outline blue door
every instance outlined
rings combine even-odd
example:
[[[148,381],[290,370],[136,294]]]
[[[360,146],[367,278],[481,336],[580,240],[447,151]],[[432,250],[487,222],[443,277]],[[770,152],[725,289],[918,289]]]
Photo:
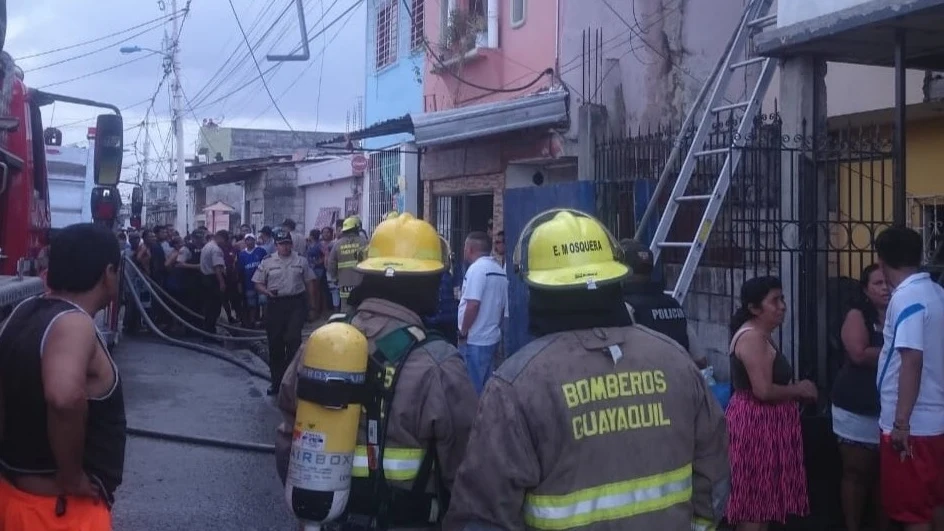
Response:
[[[553,208],[571,208],[594,214],[595,210],[595,190],[593,181],[577,181],[558,185],[507,189],[504,193],[504,227],[507,253],[506,260],[509,283],[509,319],[506,324],[505,343],[505,351],[507,355],[514,353],[531,341],[532,337],[528,332],[528,296],[526,283],[514,271],[513,256],[514,248],[525,225],[537,214]]]

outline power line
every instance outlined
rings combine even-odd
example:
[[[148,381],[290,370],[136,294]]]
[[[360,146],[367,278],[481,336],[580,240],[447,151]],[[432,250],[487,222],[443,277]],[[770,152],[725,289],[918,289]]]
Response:
[[[319,62],[323,68],[324,55],[327,49],[336,39],[353,18],[353,11],[345,20],[331,39],[326,42],[317,56],[313,57],[309,63],[279,95],[279,100],[286,95],[304,76],[315,64],[315,58],[320,58]],[[319,74],[319,84],[318,103],[316,103],[316,125],[315,130],[317,130],[317,126],[318,106],[320,106],[321,74]],[[269,105],[249,122],[251,124],[257,120],[272,107]],[[339,2],[335,1],[328,9],[327,13]]]
[[[155,27],[149,28],[130,36],[85,53],[42,65],[32,68],[23,70],[27,73],[41,70],[87,57],[104,51],[112,49],[117,45],[158,29],[160,29],[160,25]]]
[[[248,49],[248,52],[254,63],[267,94],[275,108],[290,131],[294,132],[293,128],[278,105],[266,81],[261,68],[254,54],[248,37],[244,29],[232,0],[228,0],[229,4],[238,27],[243,37],[245,43]]]
[[[235,74],[239,67],[232,69],[232,82],[228,84],[221,84],[217,86],[200,101],[196,102],[197,106],[208,100],[210,94],[219,90],[246,85],[258,80],[259,76],[254,67],[250,64],[244,77],[239,77]],[[269,53],[273,53],[276,49],[282,47],[281,43],[286,36],[294,34],[293,24],[290,20],[287,24],[283,25],[279,34],[269,48]],[[274,79],[283,68],[286,63],[280,62],[266,72],[267,79]],[[269,33],[276,27],[280,20],[276,20],[252,49],[258,51]],[[246,100],[235,106],[242,109],[252,101],[252,94],[246,94]],[[306,14],[311,21],[312,11],[311,0],[305,0]],[[323,15],[315,22],[308,25],[312,28],[316,28],[325,21]],[[288,9],[294,5],[291,0],[280,15],[288,14]],[[224,97],[218,105],[226,105],[232,95]],[[332,6],[337,4],[339,0],[335,0]],[[248,61],[244,60],[241,65],[245,65]],[[243,52],[243,56],[248,55]]]
[[[244,61],[237,58],[243,58],[247,55],[240,51],[242,44],[238,42],[236,46],[228,55],[226,59],[201,88],[194,93],[194,98],[198,106],[220,88],[223,80],[234,77],[236,72],[244,66]],[[277,25],[288,12],[292,5],[290,1],[257,40],[254,48],[259,47]],[[276,0],[271,0],[250,27],[249,34],[253,33],[263,20],[268,12],[275,4]],[[224,71],[232,62],[233,64],[226,74],[222,75]],[[220,79],[221,83],[213,84],[217,79]]]
[[[492,93],[514,93],[523,91],[534,86],[546,75],[553,75],[554,71],[551,67],[538,74],[536,78],[522,86],[510,88],[499,87],[501,88],[486,87],[466,80],[450,69],[439,57],[433,49],[425,35],[423,35],[422,40],[427,53],[442,70],[461,83],[470,87],[480,90]],[[401,0],[410,20],[415,20],[412,8],[408,5],[407,0]]]
[[[78,120],[61,125],[56,127],[59,129],[63,129],[77,126],[78,125],[98,119],[96,118],[87,118],[85,119]],[[149,99],[145,99],[140,101],[121,108],[119,110],[123,111],[138,107],[147,103],[151,100]]]
[[[15,61],[19,61],[47,55],[91,44],[133,31],[139,28],[158,22],[164,22],[177,15],[176,13],[162,15],[162,16],[123,30],[90,40],[85,41],[62,47],[16,58]]]
[[[183,85],[181,84],[180,90],[186,104],[191,115],[198,126],[198,131],[200,130],[202,125],[199,119],[193,109],[192,103],[186,93],[183,89]],[[202,135],[208,147],[211,152],[216,153],[217,151],[210,140],[205,136],[207,135]],[[201,135],[198,134],[198,142]]]
[[[308,39],[309,44],[316,38],[321,35],[341,20],[346,15],[362,4],[364,0],[357,0],[354,4],[347,9],[320,30]],[[198,103],[195,109],[202,108],[212,105],[248,88],[257,80],[264,76],[256,76],[253,80],[236,88],[224,95],[208,103],[202,102]],[[263,71],[263,74],[267,74],[274,70],[283,63],[278,63]],[[301,50],[303,46],[299,45],[291,53],[295,53]]]
[[[38,87],[38,89],[42,89],[65,84],[84,79],[109,71],[125,66],[129,64],[143,60],[156,54],[154,51],[145,55],[99,70],[69,79],[55,82]]]
[[[290,21],[282,25],[279,33],[269,47],[268,55],[281,46],[281,42],[289,35],[295,33],[290,31],[294,22]],[[254,80],[254,75],[258,75],[254,65],[248,60],[248,54],[244,52],[243,56],[247,58],[241,62],[241,66],[246,66],[246,75],[244,83]],[[252,47],[255,52],[261,52],[261,48],[269,33],[275,29],[280,20],[276,20],[267,32],[257,42],[257,46]],[[253,94],[246,94],[247,101],[242,101],[237,105],[229,105],[232,107],[243,108],[251,102],[254,101]],[[285,64],[279,61],[269,78],[272,79],[281,71]],[[226,105],[230,102],[226,98],[220,105]],[[304,0],[307,5],[311,0]],[[305,5],[306,12],[310,6]],[[286,7],[292,7],[291,3]]]
[[[318,129],[320,117],[320,102],[323,83],[324,61],[327,48],[337,37],[344,29],[351,19],[352,15],[344,22],[330,42],[329,42],[325,36],[325,43],[320,54],[319,61],[318,89],[317,94],[315,110],[315,121],[314,130],[317,131]],[[325,16],[324,0],[318,0],[321,7],[322,15],[321,19],[323,20]],[[288,87],[291,88],[298,81],[295,81]]]

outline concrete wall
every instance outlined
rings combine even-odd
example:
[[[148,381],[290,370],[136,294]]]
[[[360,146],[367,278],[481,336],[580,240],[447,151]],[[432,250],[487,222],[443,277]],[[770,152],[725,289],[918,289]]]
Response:
[[[214,162],[216,153],[220,153],[224,161],[257,158],[266,156],[291,154],[300,149],[313,149],[317,143],[336,137],[342,133],[334,132],[320,132],[273,130],[209,127],[204,126],[200,129],[198,150],[203,147],[207,148],[210,162]]]
[[[290,218],[296,221],[298,230],[307,232],[307,228],[304,224],[305,216],[305,198],[303,190],[297,186],[297,169],[291,166],[284,166],[271,168],[257,176],[249,179],[245,182],[246,194],[246,200],[250,203],[249,222],[259,228],[266,225],[276,228],[286,218]]]
[[[355,195],[355,186],[360,195],[359,214],[363,220],[367,211],[367,194],[364,186],[365,180],[361,175],[356,176],[352,174],[351,161],[351,156],[344,156],[336,159],[314,164],[305,164],[298,167],[297,184],[304,192],[305,227],[309,230],[315,227],[320,208],[339,208],[341,217],[345,216],[345,199]]]
[[[560,71],[564,81],[571,89],[573,110],[585,101],[593,100],[594,93],[608,108],[611,120],[625,121],[624,130],[658,124],[680,123],[702,85],[711,72],[741,16],[744,6],[743,0],[729,0],[664,2],[660,0],[610,0],[610,5],[620,13],[622,20],[602,2],[588,2],[584,0],[562,0]],[[602,57],[604,65],[598,76],[596,67],[592,73],[590,86],[584,87],[583,31],[602,29],[603,35]],[[576,113],[572,113],[572,131],[576,130]],[[592,64],[596,54],[587,61]]]
[[[398,4],[398,32],[397,61],[379,70],[376,69],[377,7],[379,0],[368,0],[366,9],[367,17],[366,76],[364,105],[365,121],[368,126],[379,122],[409,114],[421,113],[423,109],[422,84],[423,64],[425,55],[423,49],[411,50],[410,35],[410,19],[409,14],[402,4]],[[370,149],[378,149],[410,140],[411,136],[406,134],[365,139],[364,146]]]
[[[644,129],[654,124],[681,123],[705,79],[709,76],[742,15],[744,0],[717,0],[710,2],[683,0],[677,4],[653,0],[609,0],[611,4],[637,32],[633,32],[602,2],[587,2],[579,0],[562,0],[560,70],[562,78],[571,89],[572,109],[595,96],[607,107],[611,131]],[[893,70],[889,68],[830,63],[827,71],[828,115],[833,116],[890,107],[894,100]],[[603,28],[602,81],[584,88],[582,31]],[[863,0],[781,0],[781,4],[808,8],[804,13],[814,13],[821,9],[838,9],[839,5],[859,3]],[[923,71],[909,71],[907,103],[923,102]],[[775,76],[765,100],[764,112],[773,112],[779,95],[779,77]],[[729,94],[729,99],[739,96],[745,87],[744,81],[735,80]],[[572,113],[571,133],[575,133],[577,113]]]
[[[550,85],[551,80],[545,77],[532,88],[514,93],[498,93],[481,90],[459,82],[457,77],[487,88],[509,88],[523,85],[531,81],[543,70],[554,67],[556,58],[557,0],[526,0],[526,14],[524,23],[516,27],[511,24],[510,9],[510,0],[498,0],[499,27],[498,48],[493,50],[481,46],[451,67],[456,76],[443,72],[436,73],[437,62],[431,58],[426,59],[423,91],[425,111],[443,110],[470,104],[504,100],[520,96]],[[426,0],[426,35],[434,49],[440,53],[443,33],[441,23],[445,0]],[[463,10],[465,2],[456,2]]]
[[[305,234],[316,226],[316,222],[319,212],[323,208],[340,208],[340,217],[343,218],[345,214],[345,199],[352,196],[351,187],[355,180],[354,176],[331,181],[314,184],[303,187],[305,208],[304,218]]]
[[[894,68],[838,63],[828,63],[826,79],[827,101],[827,114],[831,117],[890,108],[894,105]],[[923,86],[925,72],[918,70],[908,70],[907,78],[906,103],[910,105],[926,101]],[[763,108],[769,112],[775,108],[779,99],[779,72],[776,72],[768,90]]]
[[[873,0],[778,0],[777,6],[778,24],[781,27],[801,22],[849,8],[872,1]]]

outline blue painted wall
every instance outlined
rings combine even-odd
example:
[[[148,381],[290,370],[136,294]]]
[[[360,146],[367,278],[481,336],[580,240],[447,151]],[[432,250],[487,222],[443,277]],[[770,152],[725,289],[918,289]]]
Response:
[[[411,23],[409,14],[403,5],[399,5],[397,35],[398,33],[397,61],[379,70],[376,69],[376,40],[377,4],[383,0],[367,0],[367,25],[365,108],[365,125],[369,126],[375,123],[409,114],[418,114],[423,112],[422,78],[424,55],[421,50],[414,51],[410,49],[410,33]],[[411,140],[411,135],[393,135],[365,140],[365,148],[376,149]]]
[[[528,332],[528,292],[527,285],[521,277],[515,273],[512,261],[514,245],[517,241],[525,225],[537,214],[553,208],[572,208],[593,214],[596,207],[594,181],[577,181],[550,186],[530,187],[507,189],[504,193],[504,232],[508,243],[506,260],[509,283],[509,320],[505,329],[505,353],[510,354],[516,352],[533,339]],[[522,260],[526,260],[527,254],[523,249]]]

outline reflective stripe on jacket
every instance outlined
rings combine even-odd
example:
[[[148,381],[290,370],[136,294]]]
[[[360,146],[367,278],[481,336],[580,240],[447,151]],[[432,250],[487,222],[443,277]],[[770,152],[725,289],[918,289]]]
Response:
[[[399,375],[391,407],[383,464],[385,477],[396,486],[410,488],[417,474],[426,449],[434,444],[443,481],[448,489],[451,485],[464,454],[476,407],[477,397],[462,359],[455,347],[443,341],[430,341],[414,349]],[[420,317],[406,308],[385,300],[368,297],[359,307],[350,323],[367,337],[370,350],[375,349],[377,340],[405,326],[423,326]],[[277,429],[276,446],[276,465],[283,482],[288,464],[297,403],[296,390],[297,373],[305,347],[304,343],[295,356],[281,383],[278,402],[282,415],[282,422]],[[366,419],[362,414],[352,476],[366,477]],[[428,492],[435,488],[432,480]]]
[[[483,394],[465,458],[457,476],[445,528],[455,530],[503,529],[620,531],[628,529],[709,530],[720,520],[729,490],[728,442],[723,413],[688,354],[675,342],[647,328],[634,326],[555,333],[536,340],[507,360],[490,379]]]
[[[367,240],[359,234],[345,234],[335,242],[326,260],[326,268],[328,279],[337,282],[341,299],[347,299],[354,287],[360,284],[362,276],[355,268],[361,257],[361,253],[367,245]]]
[[[405,448],[396,448],[386,447],[384,451],[383,468],[385,478],[394,481],[411,481],[415,479],[419,472],[425,453],[423,449]],[[369,477],[369,465],[367,447],[363,445],[358,445],[355,450],[354,463],[352,477]]]

